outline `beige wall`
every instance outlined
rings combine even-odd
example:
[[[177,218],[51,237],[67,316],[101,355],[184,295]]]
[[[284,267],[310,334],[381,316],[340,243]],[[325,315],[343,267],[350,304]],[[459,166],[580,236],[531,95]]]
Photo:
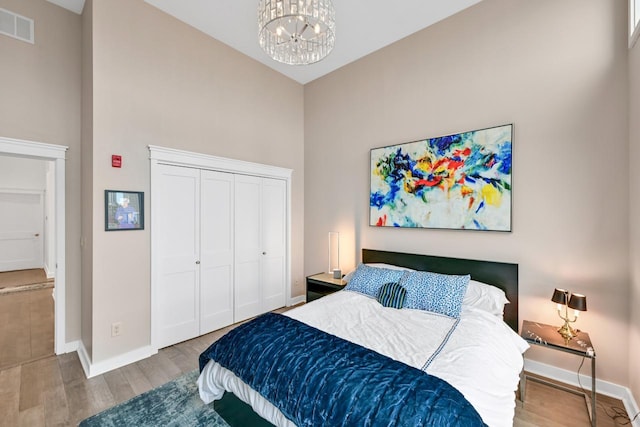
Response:
[[[637,190],[640,185],[640,171],[638,167],[640,160],[640,42],[636,42],[634,47],[629,51],[629,94],[630,106],[629,110],[630,124],[630,193],[630,251],[631,283],[629,303],[631,308],[630,335],[630,362],[629,367],[630,387],[637,402],[640,397],[640,364],[637,360],[637,356],[640,352],[640,224],[638,220],[640,216],[640,195]]]
[[[302,86],[139,0],[113,0],[93,3],[93,212],[93,350],[92,359],[94,363],[143,347],[150,343],[150,234],[148,225],[144,231],[105,233],[102,215],[105,189],[143,191],[149,196],[150,187],[149,144],[274,165],[293,169],[293,251],[292,274],[294,283],[293,296],[305,292],[302,278],[304,161],[303,136],[303,90]],[[110,338],[110,324],[123,321],[123,336]],[[123,164],[121,169],[110,168],[111,154],[122,154]],[[145,223],[149,224],[149,201],[147,197]]]
[[[35,20],[35,45],[0,35],[0,136],[68,146],[66,168],[66,337],[67,343],[80,339],[80,139],[81,19],[78,15],[42,0],[0,0],[0,7]]]
[[[81,125],[82,145],[81,187],[82,199],[81,203],[82,215],[82,292],[81,331],[82,341],[89,358],[92,358],[93,342],[93,283],[92,279],[93,269],[93,227],[94,218],[93,199],[93,33],[93,0],[86,0],[82,16],[82,121]],[[98,209],[99,217],[103,214]]]
[[[536,1],[487,0],[305,86],[305,274],[325,269],[327,231],[341,231],[341,265],[345,270],[356,265],[362,247],[519,263],[520,269],[520,318],[560,324],[550,299],[555,286],[587,294],[589,311],[579,318],[578,327],[590,332],[599,359],[598,378],[624,385],[628,384],[628,346],[625,338],[629,332],[628,190],[628,162],[626,2]],[[509,233],[412,229],[379,229],[368,226],[369,152],[371,148],[507,123],[514,123],[513,158],[513,231]],[[526,357],[575,371],[581,361],[574,357],[538,348],[530,350]]]

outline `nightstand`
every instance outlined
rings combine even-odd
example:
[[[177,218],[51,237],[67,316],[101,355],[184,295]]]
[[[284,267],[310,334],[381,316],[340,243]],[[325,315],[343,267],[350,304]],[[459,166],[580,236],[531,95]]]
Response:
[[[315,300],[334,292],[344,289],[347,283],[341,279],[334,279],[332,273],[320,273],[306,277],[307,293],[307,303]]]
[[[521,375],[520,388],[520,394],[521,400],[524,405],[525,397],[524,393],[527,379],[545,384],[584,397],[591,421],[593,427],[597,426],[596,425],[596,355],[589,336],[586,332],[581,331],[577,331],[577,336],[567,342],[557,331],[558,327],[541,323],[524,320],[520,335],[524,339],[530,344],[545,347],[551,349],[584,357],[591,359],[591,373],[592,383],[590,400],[587,394],[561,385],[545,381],[539,378],[526,375],[523,370]]]

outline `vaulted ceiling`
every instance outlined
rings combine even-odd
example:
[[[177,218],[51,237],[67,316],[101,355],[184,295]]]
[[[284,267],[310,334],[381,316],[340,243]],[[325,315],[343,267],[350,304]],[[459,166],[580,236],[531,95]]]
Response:
[[[302,66],[285,65],[275,61],[266,55],[259,46],[257,35],[257,0],[143,0],[149,4],[165,12],[300,83],[305,84],[441,20],[477,3],[482,0],[413,0],[393,1],[373,0],[333,0],[336,16],[336,42],[333,51],[323,60],[314,64]],[[85,0],[46,0],[81,14]]]

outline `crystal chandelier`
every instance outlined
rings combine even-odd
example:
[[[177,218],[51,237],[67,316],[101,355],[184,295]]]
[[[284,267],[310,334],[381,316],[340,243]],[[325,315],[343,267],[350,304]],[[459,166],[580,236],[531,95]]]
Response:
[[[259,0],[258,17],[259,43],[263,50],[276,61],[291,65],[303,65],[315,63],[321,60],[330,53],[334,46],[335,40],[335,13],[331,0]]]

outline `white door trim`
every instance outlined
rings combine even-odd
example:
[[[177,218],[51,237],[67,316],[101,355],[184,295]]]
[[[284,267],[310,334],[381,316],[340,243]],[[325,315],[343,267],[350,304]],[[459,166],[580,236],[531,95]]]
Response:
[[[286,272],[285,276],[286,302],[288,306],[294,303],[291,297],[291,191],[292,169],[226,158],[164,147],[149,145],[150,157],[151,185],[151,211],[150,215],[151,247],[151,346],[156,352],[158,348],[158,339],[155,324],[157,317],[155,300],[157,296],[154,289],[158,279],[156,276],[159,264],[154,247],[156,247],[158,237],[154,235],[154,220],[157,210],[154,201],[154,191],[161,191],[153,182],[157,182],[158,174],[157,165],[163,164],[211,170],[286,180],[287,191],[286,212],[287,216],[286,221]]]
[[[55,323],[54,334],[55,354],[62,354],[66,352],[66,278],[65,227],[65,166],[67,146],[63,146],[31,141],[0,137],[0,154],[19,157],[33,158],[53,161],[55,172],[55,261],[56,275],[54,293],[55,298],[54,311]]]

